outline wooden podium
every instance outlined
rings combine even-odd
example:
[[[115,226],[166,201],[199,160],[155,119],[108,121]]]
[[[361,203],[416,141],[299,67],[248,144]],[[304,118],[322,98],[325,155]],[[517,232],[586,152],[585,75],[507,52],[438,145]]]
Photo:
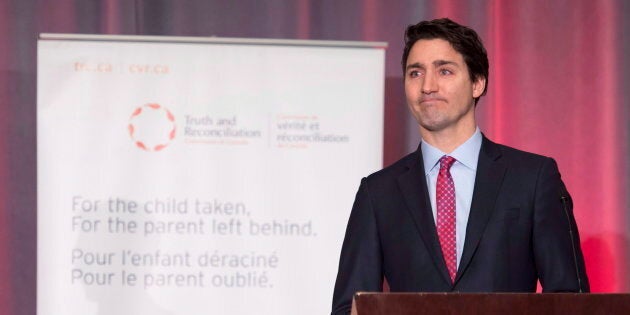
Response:
[[[630,294],[598,294],[576,293],[471,293],[370,293],[360,292],[354,295],[351,315],[394,315],[439,314],[473,314],[486,315],[499,314],[516,315],[525,314],[529,315],[558,314],[568,315],[595,314],[609,315],[614,314],[630,314]]]

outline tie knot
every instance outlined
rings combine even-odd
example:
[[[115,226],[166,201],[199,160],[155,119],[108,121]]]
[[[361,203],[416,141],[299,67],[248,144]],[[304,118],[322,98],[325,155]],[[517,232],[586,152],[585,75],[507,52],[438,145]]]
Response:
[[[440,158],[440,170],[444,170],[448,171],[454,163],[456,160],[456,159],[450,156],[444,155],[444,156]]]

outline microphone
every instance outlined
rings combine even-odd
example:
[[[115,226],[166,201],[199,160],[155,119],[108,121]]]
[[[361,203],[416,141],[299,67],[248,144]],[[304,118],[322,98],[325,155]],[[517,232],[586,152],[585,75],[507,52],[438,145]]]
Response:
[[[569,228],[569,234],[570,238],[573,257],[576,273],[576,277],[578,284],[579,293],[583,293],[582,284],[582,280],[580,274],[576,248],[572,226],[572,222],[569,213],[569,206],[568,204],[571,200],[563,186],[560,192],[560,197]]]

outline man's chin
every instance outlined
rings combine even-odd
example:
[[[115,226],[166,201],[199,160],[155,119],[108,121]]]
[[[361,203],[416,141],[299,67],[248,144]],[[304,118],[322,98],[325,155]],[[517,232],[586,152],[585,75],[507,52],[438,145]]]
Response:
[[[445,129],[449,126],[449,123],[444,121],[431,120],[431,121],[422,120],[420,121],[419,122],[420,128],[425,130],[429,132],[437,132],[441,131]]]

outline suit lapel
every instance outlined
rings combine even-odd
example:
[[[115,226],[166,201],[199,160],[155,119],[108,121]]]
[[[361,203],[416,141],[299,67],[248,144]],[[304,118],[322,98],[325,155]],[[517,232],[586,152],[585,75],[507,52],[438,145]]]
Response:
[[[407,206],[424,243],[436,267],[442,275],[445,281],[451,282],[442,254],[438,239],[426,183],[426,179],[420,146],[415,155],[408,164],[408,171],[398,178],[398,183],[404,197]]]
[[[500,187],[507,167],[500,160],[501,154],[499,146],[489,140],[484,136],[479,156],[472,201],[469,217],[466,230],[466,235],[464,247],[455,282],[459,280],[469,264],[477,248],[488,221],[492,214]]]

